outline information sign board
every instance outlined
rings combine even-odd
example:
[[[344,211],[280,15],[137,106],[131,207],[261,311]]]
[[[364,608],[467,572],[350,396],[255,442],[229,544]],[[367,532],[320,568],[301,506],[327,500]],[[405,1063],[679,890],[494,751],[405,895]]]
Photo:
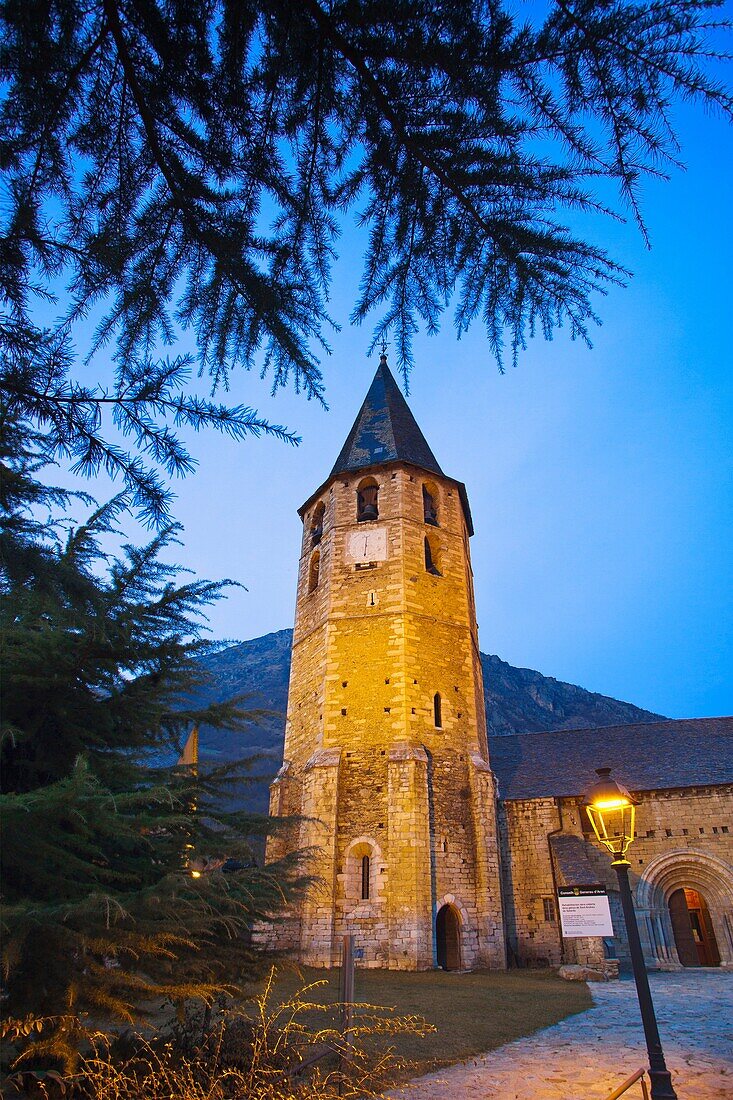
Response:
[[[558,887],[558,904],[560,916],[562,936],[566,938],[589,937],[610,937],[614,935],[606,887],[601,883]]]

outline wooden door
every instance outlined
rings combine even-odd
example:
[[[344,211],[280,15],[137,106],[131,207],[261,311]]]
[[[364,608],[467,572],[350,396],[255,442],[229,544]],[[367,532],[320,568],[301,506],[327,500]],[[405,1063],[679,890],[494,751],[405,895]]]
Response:
[[[720,955],[709,911],[703,899],[702,914],[703,929],[709,957],[708,965],[713,966],[720,966]]]
[[[709,911],[704,897],[696,890],[689,888],[680,888],[671,895],[668,902],[678,956],[683,966],[693,967],[698,966],[708,967],[720,965],[720,957]]]
[[[680,888],[672,893],[668,903],[676,947],[681,964],[686,967],[695,967],[700,965],[699,958],[695,941],[684,889]]]
[[[457,911],[450,905],[445,905],[439,910],[436,920],[436,930],[437,962],[438,966],[446,970],[461,970],[460,933],[460,922]]]
[[[704,898],[699,892],[692,889],[685,889],[685,898],[698,957],[698,966],[719,966],[720,958],[708,908]]]

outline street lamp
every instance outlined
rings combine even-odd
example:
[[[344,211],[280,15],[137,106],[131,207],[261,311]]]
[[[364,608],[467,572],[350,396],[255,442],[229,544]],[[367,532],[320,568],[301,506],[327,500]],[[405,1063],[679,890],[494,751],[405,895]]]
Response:
[[[614,857],[612,865],[616,870],[642,1020],[649,1059],[652,1100],[676,1100],[676,1094],[665,1061],[649,986],[633,903],[628,874],[629,862],[624,856],[634,837],[635,802],[628,790],[610,776],[611,768],[601,768],[597,770],[598,779],[585,793],[583,801],[596,836]]]

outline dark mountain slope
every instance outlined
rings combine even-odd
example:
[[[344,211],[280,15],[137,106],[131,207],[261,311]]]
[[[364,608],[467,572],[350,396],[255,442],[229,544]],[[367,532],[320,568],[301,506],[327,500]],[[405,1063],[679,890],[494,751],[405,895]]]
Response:
[[[211,675],[210,683],[196,694],[201,702],[227,699],[240,693],[248,694],[247,706],[274,712],[263,716],[242,735],[206,728],[200,732],[202,758],[225,760],[262,753],[268,756],[256,765],[255,772],[260,778],[247,799],[258,811],[267,809],[266,783],[278,768],[282,755],[292,636],[292,630],[284,630],[238,644],[206,659],[205,664]],[[558,730],[566,730],[655,721],[662,717],[634,706],[543,675],[531,669],[515,668],[494,655],[482,654],[486,707],[490,736]]]
[[[494,655],[482,654],[485,700],[489,733],[491,737],[509,734],[589,728],[653,721],[662,717],[627,703],[545,676],[534,670],[514,667]]]

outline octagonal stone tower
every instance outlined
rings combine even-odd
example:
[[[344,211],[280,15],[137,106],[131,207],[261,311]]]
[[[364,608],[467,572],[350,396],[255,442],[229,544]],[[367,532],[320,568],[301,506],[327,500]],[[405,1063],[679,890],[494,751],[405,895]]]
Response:
[[[320,880],[277,934],[278,946],[291,948],[304,963],[327,967],[338,963],[340,936],[352,932],[361,965],[401,969],[505,967],[493,775],[489,767],[482,681],[469,550],[472,523],[464,485],[443,474],[382,357],[370,390],[328,479],[300,508],[303,525],[283,766],[271,787],[271,813],[303,815],[289,840],[271,842],[271,856],[288,845],[315,850],[312,870]]]

